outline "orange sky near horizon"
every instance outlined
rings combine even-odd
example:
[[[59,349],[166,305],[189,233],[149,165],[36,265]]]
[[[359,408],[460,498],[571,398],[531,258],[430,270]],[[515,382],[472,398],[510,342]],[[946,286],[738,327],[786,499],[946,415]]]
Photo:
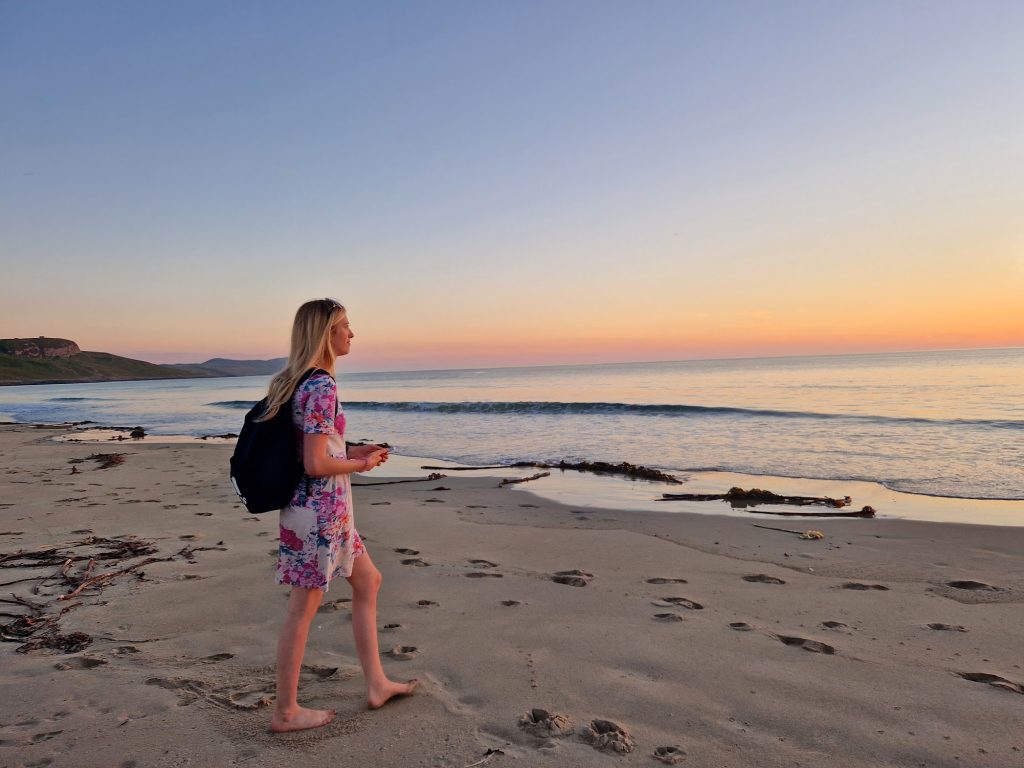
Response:
[[[716,308],[652,310],[642,315],[620,310],[607,314],[597,307],[525,314],[478,316],[473,324],[457,313],[422,323],[382,321],[349,305],[356,336],[351,357],[344,365],[360,370],[693,359],[1024,346],[1024,313],[1018,308],[1014,289],[1001,296],[951,291],[949,297],[895,297],[888,303],[878,296],[853,299],[837,294],[792,300],[788,308],[760,308],[757,299],[723,299]],[[98,339],[91,347],[160,362],[199,361],[210,357],[269,358],[287,355],[288,311],[282,309],[273,316],[241,323],[239,328],[211,334],[208,328],[173,325],[163,334],[156,316],[115,332],[108,340],[87,335],[77,340]]]

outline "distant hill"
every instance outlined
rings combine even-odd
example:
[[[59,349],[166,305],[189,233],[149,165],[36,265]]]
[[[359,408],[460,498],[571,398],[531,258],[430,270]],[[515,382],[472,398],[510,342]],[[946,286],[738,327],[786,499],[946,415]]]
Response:
[[[268,360],[236,360],[221,358],[214,358],[201,363],[176,364],[169,367],[203,371],[212,376],[227,377],[266,375],[275,374],[284,369],[288,358],[279,358]]]
[[[103,352],[81,351],[75,342],[65,339],[40,337],[28,339],[0,339],[0,385],[95,382],[106,381],[195,378],[217,375],[188,367],[171,367],[123,357]]]

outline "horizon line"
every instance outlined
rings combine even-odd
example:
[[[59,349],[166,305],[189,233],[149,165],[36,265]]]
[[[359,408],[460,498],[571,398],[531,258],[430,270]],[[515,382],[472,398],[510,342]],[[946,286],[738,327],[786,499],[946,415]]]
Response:
[[[515,365],[471,365],[459,367],[433,368],[415,368],[384,370],[371,370],[351,371],[360,374],[396,373],[436,373],[473,370],[504,370],[575,367],[648,365],[691,362],[695,363],[796,359],[806,359],[842,357],[887,356],[921,353],[1024,350],[1024,345],[1016,346],[1001,345],[993,347],[949,347],[826,353],[712,357],[706,358],[685,358],[649,360],[571,363],[554,363]],[[279,359],[287,359],[287,355],[265,359],[212,357],[207,360],[221,360],[266,362]],[[178,366],[203,365],[204,361],[200,363],[158,363],[158,365]]]

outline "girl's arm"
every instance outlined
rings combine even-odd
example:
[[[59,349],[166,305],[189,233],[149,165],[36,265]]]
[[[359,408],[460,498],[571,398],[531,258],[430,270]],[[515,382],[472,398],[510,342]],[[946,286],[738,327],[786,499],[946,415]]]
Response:
[[[305,473],[312,477],[321,477],[325,476],[369,471],[380,464],[383,456],[387,453],[386,449],[379,449],[371,452],[360,458],[346,459],[336,458],[329,455],[327,451],[328,435],[321,433],[304,433],[303,438],[303,462]]]

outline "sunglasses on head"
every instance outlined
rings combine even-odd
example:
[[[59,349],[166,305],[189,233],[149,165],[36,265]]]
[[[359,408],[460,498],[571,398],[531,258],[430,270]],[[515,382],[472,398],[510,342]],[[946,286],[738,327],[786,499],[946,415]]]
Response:
[[[344,308],[342,304],[335,299],[331,298],[324,298],[319,301],[325,302],[332,310],[343,310]]]

